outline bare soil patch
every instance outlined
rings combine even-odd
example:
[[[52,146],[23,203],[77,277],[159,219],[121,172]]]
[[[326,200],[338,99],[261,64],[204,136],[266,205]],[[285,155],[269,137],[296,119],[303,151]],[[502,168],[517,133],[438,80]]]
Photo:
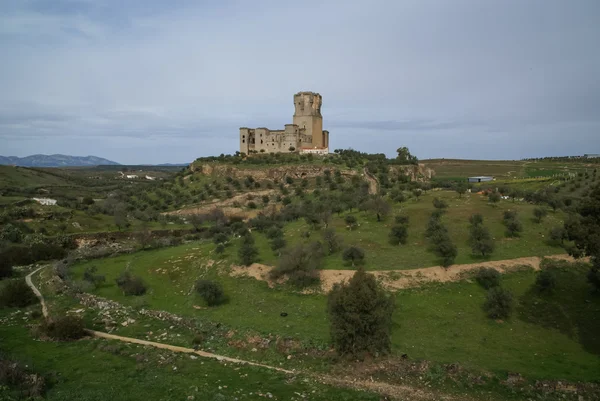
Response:
[[[514,259],[495,261],[490,261],[471,264],[455,265],[446,268],[438,266],[408,270],[371,271],[386,288],[393,290],[416,287],[433,282],[448,282],[459,281],[468,277],[469,273],[481,267],[493,268],[501,273],[519,270],[524,267],[539,270],[542,257],[524,257]],[[262,281],[266,281],[271,288],[278,283],[271,280],[268,275],[274,267],[256,263],[249,266],[232,266],[230,274],[234,276],[245,276],[254,278]],[[350,279],[357,270],[320,270],[322,292],[329,292],[336,283],[341,283]],[[559,260],[575,261],[575,259],[566,254],[549,256],[547,258]]]

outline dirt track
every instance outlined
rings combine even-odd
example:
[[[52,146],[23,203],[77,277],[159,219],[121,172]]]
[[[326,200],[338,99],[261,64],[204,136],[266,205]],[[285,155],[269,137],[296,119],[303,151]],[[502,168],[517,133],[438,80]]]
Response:
[[[476,263],[472,264],[454,265],[448,268],[438,266],[408,270],[370,271],[388,288],[394,290],[421,286],[425,283],[459,281],[468,272],[483,267],[492,268],[502,273],[517,269],[523,266],[529,266],[535,270],[540,270],[541,257],[524,257],[513,259]],[[350,279],[356,270],[320,270],[322,292],[328,292],[336,284]],[[268,274],[273,267],[255,263],[248,267],[232,266],[232,275],[239,276],[244,275],[268,282],[271,287],[275,284],[268,279]],[[553,255],[546,258],[562,260],[575,261],[568,255]]]

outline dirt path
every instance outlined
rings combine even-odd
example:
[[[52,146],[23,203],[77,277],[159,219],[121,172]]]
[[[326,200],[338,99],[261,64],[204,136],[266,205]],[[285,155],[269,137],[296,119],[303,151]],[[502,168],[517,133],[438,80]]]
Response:
[[[483,267],[492,268],[502,273],[515,270],[523,266],[529,266],[535,270],[540,270],[541,257],[524,257],[513,259],[483,262],[471,264],[456,265],[446,268],[439,266],[407,270],[369,271],[380,280],[385,287],[392,290],[415,287],[432,282],[449,282],[462,280],[467,272]],[[248,276],[260,280],[267,281],[272,288],[274,282],[270,281],[268,275],[273,267],[256,263],[248,267],[242,266],[233,266],[231,272],[232,276]],[[320,270],[322,292],[328,292],[336,284],[350,279],[356,270]],[[566,254],[549,256],[547,258],[561,260],[574,261],[575,259]]]
[[[368,181],[369,185],[369,194],[375,195],[378,194],[378,182],[376,178],[370,173],[366,167],[363,170],[365,178]]]
[[[192,354],[201,357],[238,364],[254,366],[288,374],[302,374],[312,378],[326,385],[371,391],[398,400],[429,401],[440,400],[455,401],[472,399],[463,397],[459,399],[452,396],[437,394],[424,389],[402,385],[398,385],[382,382],[338,377],[301,371],[283,369],[279,367],[262,364],[255,362],[238,359],[194,349],[122,336],[91,330],[85,330],[89,335],[94,337],[153,347],[180,353]],[[26,276],[26,282],[40,300],[44,317],[48,318],[49,314],[47,306],[43,296],[39,290],[32,282],[32,276],[44,268],[44,265]]]
[[[32,276],[45,267],[46,266],[43,266],[28,274],[25,279],[26,280],[26,284],[30,287],[38,299],[39,299],[42,309],[43,316],[47,319],[49,315],[47,306],[42,294],[41,293],[38,289],[33,283],[32,280]]]

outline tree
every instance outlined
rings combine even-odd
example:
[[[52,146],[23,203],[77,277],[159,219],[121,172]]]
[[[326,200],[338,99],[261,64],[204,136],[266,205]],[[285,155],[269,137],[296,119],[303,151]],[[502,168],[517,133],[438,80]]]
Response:
[[[500,281],[501,277],[499,272],[492,268],[487,268],[481,267],[477,272],[475,277],[477,282],[484,288],[488,291],[490,288],[500,286]]]
[[[204,218],[201,214],[195,213],[191,214],[187,217],[187,222],[193,226],[195,231],[199,231],[200,228],[204,222]]]
[[[522,225],[518,218],[517,212],[512,210],[508,210],[504,212],[503,219],[503,223],[507,229],[505,233],[506,237],[518,237],[523,230]]]
[[[242,237],[242,243],[238,251],[238,256],[241,264],[248,266],[257,261],[259,253],[254,240],[253,236],[249,233],[248,233]]]
[[[557,243],[564,244],[564,240],[568,238],[567,233],[564,227],[556,226],[551,229],[549,233],[549,237],[553,242]]]
[[[553,270],[545,268],[538,272],[536,277],[535,286],[538,291],[543,292],[553,292],[556,286],[556,276]]]
[[[521,197],[523,192],[517,189],[511,189],[508,194],[509,197],[511,198],[513,203],[515,202],[516,198]]]
[[[422,190],[420,189],[414,189],[412,192],[413,196],[417,199],[417,202],[422,194]]]
[[[127,228],[129,225],[129,223],[127,218],[127,214],[124,208],[119,208],[115,210],[114,215],[114,220],[115,224],[119,230],[120,232],[123,228]]]
[[[597,291],[600,291],[600,185],[596,185],[589,195],[580,202],[577,208],[578,216],[571,216],[565,223],[565,228],[567,232],[569,240],[573,241],[574,245],[569,249],[569,253],[575,257],[584,256],[590,256],[592,265],[591,269],[588,273],[588,280]]]
[[[470,224],[473,226],[475,226],[483,224],[483,216],[480,214],[473,214],[469,219]]]
[[[452,242],[449,236],[446,235],[441,237],[441,239],[436,241],[434,248],[436,254],[442,258],[442,266],[447,267],[451,266],[454,262],[457,255],[457,248]]]
[[[222,287],[220,283],[213,281],[201,279],[196,282],[194,287],[196,292],[202,297],[208,306],[216,306],[224,303],[227,299],[225,295]]]
[[[277,237],[272,239],[270,245],[271,245],[271,249],[279,256],[281,256],[281,249],[285,248],[287,242],[283,236],[279,237]]]
[[[563,204],[562,200],[554,196],[547,201],[548,205],[552,208],[554,212],[563,205]]]
[[[126,270],[115,280],[119,288],[123,291],[124,295],[129,296],[138,296],[142,295],[146,293],[147,289],[146,285],[140,277],[134,276],[131,274],[129,270]]]
[[[331,228],[327,229],[323,232],[323,239],[325,243],[328,254],[332,254],[338,251],[342,246],[342,238],[336,234],[335,229]]]
[[[355,265],[363,265],[365,257],[365,252],[360,248],[353,246],[346,249],[345,249],[342,255],[342,259],[347,263],[351,263],[352,267],[355,267]]]
[[[510,292],[500,287],[493,287],[488,291],[483,308],[489,318],[498,319],[508,318],[512,312],[513,306],[513,298]]]
[[[389,243],[392,245],[406,244],[408,237],[408,230],[406,225],[402,224],[396,224],[392,226],[389,234]]]
[[[345,220],[346,225],[349,230],[354,230],[358,225],[356,217],[353,215],[346,215],[344,220]]]
[[[481,224],[472,225],[470,231],[470,237],[469,242],[473,253],[480,253],[484,257],[492,253],[495,248],[494,242],[488,229]]]
[[[495,205],[496,204],[501,200],[501,194],[495,191],[493,192],[491,192],[488,196],[488,200],[491,204]]]
[[[375,355],[389,353],[391,348],[391,338],[392,316],[395,304],[393,298],[384,291],[377,281],[374,275],[367,273],[361,268],[353,276],[348,283],[336,284],[328,296],[328,312],[330,323],[330,331],[333,344],[337,352],[342,355],[350,355],[357,356],[365,352]]]
[[[397,149],[397,155],[398,153],[396,160],[401,164],[418,164],[418,160],[416,156],[411,155],[409,149],[406,147],[402,147]]]
[[[443,200],[439,199],[440,198],[435,197],[432,202],[434,207],[439,210],[443,210],[447,208],[448,207],[448,203]]]
[[[386,216],[391,212],[391,205],[380,196],[375,196],[365,201],[364,206],[365,210],[368,210],[376,214],[377,220],[379,222]]]
[[[468,186],[466,182],[462,181],[457,184],[455,189],[458,194],[459,194],[459,198],[462,198],[462,195],[466,193],[468,188]]]
[[[535,219],[537,223],[541,223],[542,220],[547,214],[548,213],[546,209],[541,207],[538,207],[534,209],[533,213],[535,217]]]

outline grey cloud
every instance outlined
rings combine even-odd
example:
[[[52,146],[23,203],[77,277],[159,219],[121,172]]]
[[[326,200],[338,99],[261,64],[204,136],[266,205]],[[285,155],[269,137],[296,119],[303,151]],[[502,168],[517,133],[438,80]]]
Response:
[[[600,53],[595,50],[600,32],[600,1],[584,0],[568,3],[558,0],[484,2],[477,0],[365,1],[315,0],[293,3],[272,0],[211,2],[145,0],[140,2],[56,0],[0,3],[0,53],[4,55],[0,70],[0,147],[22,155],[58,148],[55,152],[87,154],[102,150],[132,161],[179,161],[213,153],[230,153],[236,151],[238,126],[279,128],[292,119],[292,94],[303,89],[322,93],[324,121],[334,146],[384,152],[403,144],[416,149],[419,156],[472,157],[473,150],[463,144],[472,143],[478,154],[510,158],[544,151],[551,155],[600,149]],[[552,138],[551,143],[538,144],[543,138]]]

